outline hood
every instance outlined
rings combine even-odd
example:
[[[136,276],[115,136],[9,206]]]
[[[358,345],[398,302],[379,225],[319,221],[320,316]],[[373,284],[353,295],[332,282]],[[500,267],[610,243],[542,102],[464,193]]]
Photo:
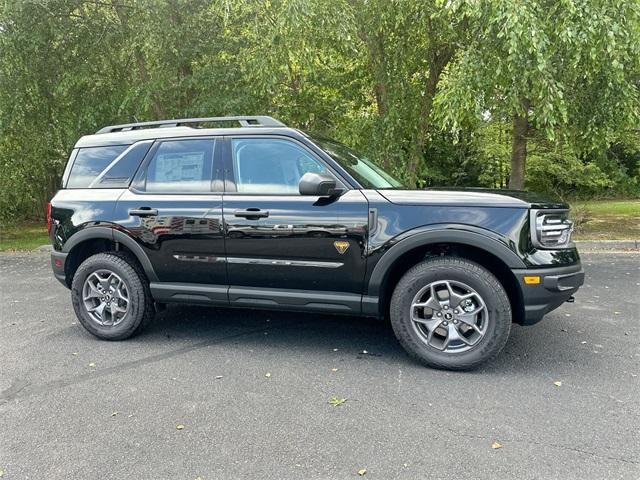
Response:
[[[517,190],[507,190],[476,188],[431,188],[422,190],[378,190],[387,200],[395,204],[404,205],[479,206],[486,207],[535,208],[552,208],[565,209],[569,208],[567,204],[535,193]]]

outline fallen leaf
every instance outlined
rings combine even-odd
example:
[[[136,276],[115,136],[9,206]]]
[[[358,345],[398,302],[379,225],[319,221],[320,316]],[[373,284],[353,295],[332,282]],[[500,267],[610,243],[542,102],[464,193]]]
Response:
[[[111,415],[113,417],[117,416],[119,413],[118,411],[114,411]]]
[[[364,476],[366,474],[367,470],[364,468],[359,470],[357,471],[359,472],[357,472],[359,476]]]
[[[221,375],[219,375],[214,378],[216,379],[221,379],[224,377]]]
[[[95,368],[96,364],[92,362],[88,364],[88,366],[93,368],[94,366]]]
[[[335,396],[332,396],[328,403],[335,407],[343,405],[347,400],[348,399],[343,398],[341,399]]]
[[[585,341],[581,341],[581,344],[585,344],[588,342]]]
[[[270,378],[271,376],[271,372],[270,374],[269,372],[265,374],[266,379],[267,378]]]
[[[332,368],[331,371],[333,372],[337,372],[338,370],[338,368]]]
[[[555,386],[559,387],[562,386],[562,382],[560,381],[555,381],[553,382]]]
[[[502,444],[496,441],[494,441],[491,446],[492,449],[498,449],[502,448]]]
[[[73,356],[77,356],[78,354],[78,352],[73,352],[72,354]]]
[[[176,429],[178,430],[182,430],[186,427],[185,426],[181,424],[177,424],[179,425],[176,425]]]

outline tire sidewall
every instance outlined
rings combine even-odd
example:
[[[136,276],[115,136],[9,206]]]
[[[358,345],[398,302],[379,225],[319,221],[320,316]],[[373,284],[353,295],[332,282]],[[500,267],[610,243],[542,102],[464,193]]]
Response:
[[[410,270],[399,282],[393,295],[391,305],[391,322],[395,333],[402,345],[411,354],[430,366],[447,369],[472,369],[492,358],[504,347],[508,338],[512,320],[509,300],[501,284],[492,274],[482,267],[470,261],[448,258],[425,262]],[[484,300],[488,313],[488,322],[487,329],[482,339],[469,350],[458,353],[448,353],[442,352],[426,344],[414,327],[410,317],[411,303],[420,289],[434,281],[450,280],[462,282],[476,291]]]
[[[135,270],[122,257],[111,254],[97,254],[84,261],[77,270],[72,282],[71,295],[74,310],[79,321],[86,330],[95,336],[107,340],[119,340],[131,336],[142,322],[144,316],[145,300],[145,292],[141,280]],[[102,269],[110,270],[119,276],[125,284],[129,295],[129,309],[124,319],[117,326],[102,326],[92,319],[85,307],[82,298],[82,292],[85,281],[92,273]]]

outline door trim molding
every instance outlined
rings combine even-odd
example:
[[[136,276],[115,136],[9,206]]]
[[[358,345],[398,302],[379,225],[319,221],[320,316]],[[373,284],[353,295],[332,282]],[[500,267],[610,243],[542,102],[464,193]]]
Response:
[[[320,268],[339,268],[345,265],[343,262],[312,261],[304,260],[275,259],[267,258],[228,257],[227,257],[226,261],[230,264],[256,265],[275,266],[313,267]]]

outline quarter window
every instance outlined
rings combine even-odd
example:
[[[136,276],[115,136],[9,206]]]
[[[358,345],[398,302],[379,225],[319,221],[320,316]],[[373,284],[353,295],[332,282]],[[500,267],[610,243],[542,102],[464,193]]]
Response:
[[[201,193],[211,191],[213,154],[215,146],[215,140],[209,139],[165,141],[160,144],[147,168],[145,190],[149,192],[180,193]]]
[[[147,152],[149,151],[152,141],[144,141],[133,145],[118,159],[114,161],[110,167],[95,180],[91,183],[91,188],[124,188],[128,187],[131,179],[135,173]]]
[[[119,145],[115,146],[109,146],[82,148],[79,150],[70,173],[66,188],[88,188],[90,185],[107,166],[129,147],[126,145]]]
[[[243,193],[284,194],[294,195],[299,194],[298,185],[301,177],[307,172],[326,172],[325,166],[309,154],[306,150],[290,141],[279,139],[252,138],[250,139],[233,139],[233,165],[237,191]]]

